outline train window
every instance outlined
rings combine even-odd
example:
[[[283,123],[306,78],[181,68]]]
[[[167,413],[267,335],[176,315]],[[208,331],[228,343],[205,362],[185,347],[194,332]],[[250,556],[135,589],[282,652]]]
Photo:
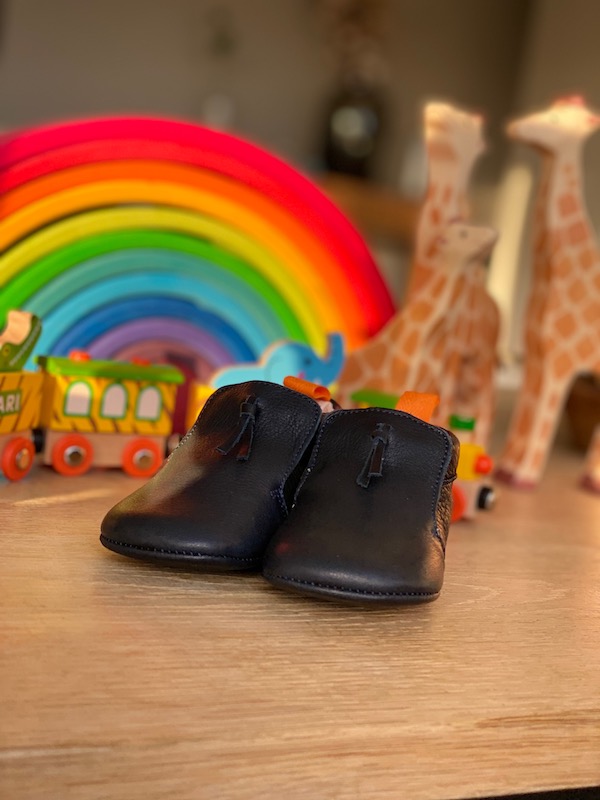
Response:
[[[160,417],[162,410],[162,399],[161,394],[157,388],[152,386],[142,389],[139,393],[136,412],[136,418],[140,420],[157,421]]]
[[[64,411],[64,416],[87,416],[91,413],[92,395],[92,390],[88,383],[84,381],[74,381],[67,389],[65,394]]]
[[[113,384],[106,389],[102,399],[101,412],[101,416],[105,418],[116,419],[122,419],[126,416],[127,410],[127,392],[123,385],[117,384]]]

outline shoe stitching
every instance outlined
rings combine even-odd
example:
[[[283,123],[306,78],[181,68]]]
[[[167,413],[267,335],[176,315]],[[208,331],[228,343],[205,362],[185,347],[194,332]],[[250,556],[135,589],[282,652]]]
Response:
[[[288,508],[284,498],[282,488],[278,487],[277,489],[271,491],[271,495],[277,502],[282,513],[283,519],[285,519],[289,514]]]
[[[439,592],[385,592],[370,590],[364,590],[324,583],[303,580],[276,574],[270,574],[266,572],[262,574],[267,578],[274,578],[293,583],[321,588],[337,590],[361,595],[376,596],[431,596],[439,594]]]
[[[446,432],[438,427],[425,422],[405,412],[388,409],[375,409],[381,414],[396,416],[400,415],[405,418],[409,418],[412,422],[434,432],[444,440],[445,448],[441,467],[438,471],[435,482],[431,487],[434,495],[432,505],[432,516],[434,524],[433,535],[440,543],[445,554],[445,544],[438,530],[436,510],[436,506],[439,501],[440,487],[440,479],[443,471],[448,468],[450,439]],[[339,411],[331,412],[327,419],[323,422],[308,465],[295,493],[293,505],[295,505],[300,492],[312,469],[315,465],[320,446],[322,442],[326,427],[338,417],[354,414],[364,414],[366,409],[357,409],[349,410],[343,409]]]
[[[182,550],[175,550],[136,545],[115,540],[108,537],[102,534],[100,540],[126,548],[137,550],[167,554],[183,555],[198,558],[213,559],[211,558],[234,560],[248,562],[257,562],[261,560],[261,557],[247,558],[224,555],[210,555]]]

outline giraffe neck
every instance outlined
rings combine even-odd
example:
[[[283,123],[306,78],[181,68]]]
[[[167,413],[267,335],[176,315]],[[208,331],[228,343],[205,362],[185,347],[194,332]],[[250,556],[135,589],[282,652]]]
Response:
[[[406,305],[403,314],[410,323],[414,322],[419,332],[420,344],[424,344],[432,330],[437,326],[439,322],[448,317],[453,305],[452,300],[457,300],[457,287],[460,282],[461,270],[456,264],[446,264],[441,266],[436,262],[436,268],[433,276],[427,286],[415,295],[414,299]],[[423,311],[427,305],[429,310],[426,316]]]
[[[428,158],[428,188],[417,226],[414,257],[406,297],[408,301],[424,288],[436,268],[435,243],[450,221],[457,219],[467,219],[469,215],[467,189],[470,175],[478,153],[465,154],[448,143],[437,141],[428,141],[426,146]]]
[[[418,352],[429,354],[426,359],[431,358],[431,347],[435,348],[435,343],[441,335],[446,339],[457,315],[461,313],[464,297],[464,266],[454,263],[441,266],[437,264],[429,282],[404,309],[409,323],[409,329],[413,328],[412,322],[415,317],[414,327],[418,332]],[[406,386],[417,385],[416,381],[421,359],[416,359],[409,366],[405,382]],[[421,304],[426,298],[430,306],[429,314],[424,320],[421,316]],[[437,359],[433,357],[434,364]]]
[[[548,255],[551,249],[547,239],[549,235],[547,214],[550,202],[550,188],[555,165],[554,155],[546,151],[542,151],[540,173],[537,192],[534,205],[533,222],[533,264],[533,279],[539,283],[545,281],[549,267]]]
[[[469,214],[467,191],[468,182],[473,162],[461,159],[457,153],[446,153],[442,156],[437,153],[435,145],[427,144],[428,160],[428,189],[419,219],[416,241],[416,271],[420,266],[429,267],[433,265],[432,244],[450,221],[457,218],[466,219]]]
[[[582,142],[574,142],[554,155],[548,182],[545,217],[546,235],[546,242],[549,246],[548,255],[551,262],[555,264],[567,254],[571,256],[586,251],[597,254],[598,250],[594,232],[589,219],[583,192],[582,153]],[[581,269],[580,259],[571,257],[570,272]]]

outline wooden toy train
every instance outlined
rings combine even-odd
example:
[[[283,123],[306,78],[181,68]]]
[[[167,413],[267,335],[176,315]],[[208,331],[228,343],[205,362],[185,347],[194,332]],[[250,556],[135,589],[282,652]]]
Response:
[[[67,358],[44,356],[37,357],[39,372],[20,371],[0,374],[0,465],[5,477],[14,481],[24,477],[32,466],[35,452],[41,452],[43,463],[51,466],[62,475],[71,476],[81,475],[93,466],[119,467],[133,477],[148,477],[155,473],[163,462],[171,432],[177,385],[183,382],[183,375],[173,366],[152,366],[146,364],[91,360],[87,354],[75,352]]]

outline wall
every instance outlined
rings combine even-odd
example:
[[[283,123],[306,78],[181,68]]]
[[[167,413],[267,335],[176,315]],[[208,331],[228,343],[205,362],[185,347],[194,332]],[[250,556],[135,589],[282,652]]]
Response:
[[[81,0],[7,0],[0,65],[0,126],[11,127],[57,118],[117,112],[149,112],[201,119],[207,96],[221,92],[233,100],[234,128],[305,165],[316,165],[321,115],[335,84],[335,64],[325,45],[316,0]],[[379,180],[395,186],[406,154],[419,138],[420,107],[424,97],[450,98],[488,113],[495,146],[481,166],[480,179],[493,180],[500,169],[502,152],[499,122],[506,114],[517,76],[519,51],[529,2],[521,0],[389,0],[383,50],[390,71],[387,92],[389,114],[387,134],[378,167]],[[223,14],[229,16],[233,41],[220,43],[214,33]]]

